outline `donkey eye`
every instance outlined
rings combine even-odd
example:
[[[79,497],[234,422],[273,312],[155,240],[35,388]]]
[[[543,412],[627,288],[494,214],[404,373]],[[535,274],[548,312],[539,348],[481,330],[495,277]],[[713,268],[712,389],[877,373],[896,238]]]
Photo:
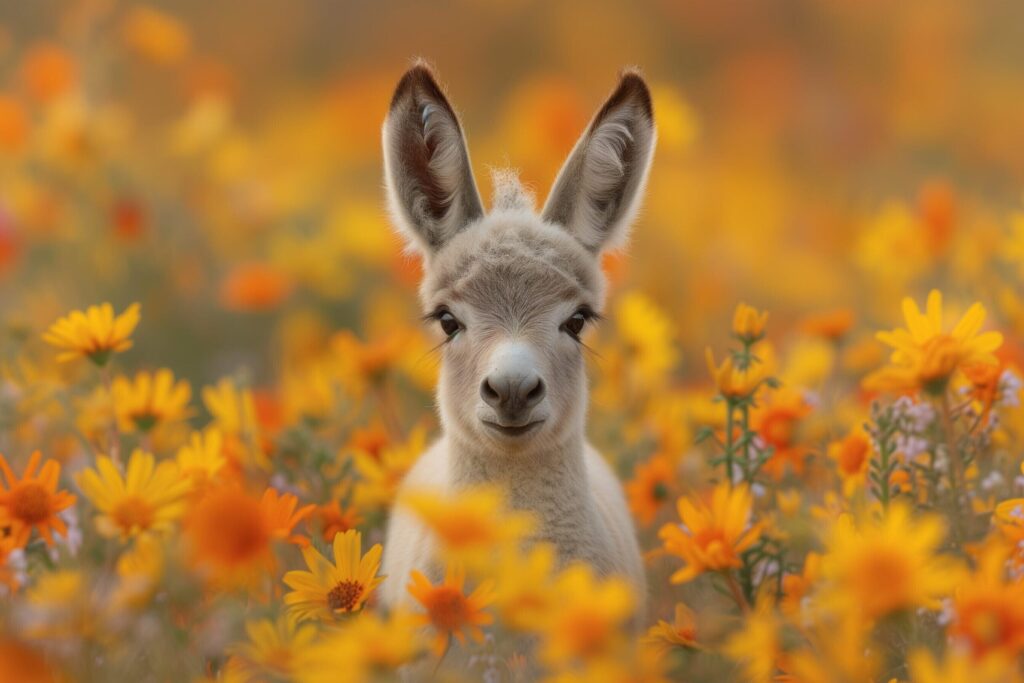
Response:
[[[462,329],[462,326],[458,319],[448,311],[442,311],[436,316],[444,333],[450,338],[452,337]]]
[[[561,329],[574,338],[578,338],[587,322],[594,317],[594,313],[587,308],[581,308],[562,324]]]

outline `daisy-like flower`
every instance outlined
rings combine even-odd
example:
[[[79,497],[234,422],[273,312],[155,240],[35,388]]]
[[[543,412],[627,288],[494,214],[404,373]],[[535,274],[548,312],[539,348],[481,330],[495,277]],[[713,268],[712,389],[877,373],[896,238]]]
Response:
[[[394,671],[419,657],[425,649],[423,632],[414,614],[402,609],[393,609],[384,617],[371,611],[361,613],[357,619],[348,620],[340,628],[325,630],[318,641],[302,656],[296,680],[302,683],[336,683],[339,679],[339,672],[344,671],[344,680],[354,683],[370,683],[379,680],[382,672]]]
[[[193,432],[187,444],[179,449],[176,456],[176,462],[182,476],[191,480],[193,490],[199,491],[218,476],[227,464],[227,460],[223,453],[223,439],[220,431],[215,428],[210,428],[203,432]]]
[[[1003,337],[999,332],[980,332],[987,313],[981,303],[974,303],[950,331],[944,330],[942,296],[937,289],[929,293],[924,313],[910,297],[903,299],[903,312],[907,327],[876,334],[879,340],[893,348],[889,365],[869,375],[863,382],[868,389],[898,392],[912,391],[919,388],[929,393],[942,394],[954,373],[971,364],[980,363],[997,364],[993,353],[1002,345]]]
[[[677,505],[682,524],[665,524],[659,532],[666,551],[683,559],[687,564],[671,576],[671,583],[683,583],[692,580],[704,571],[720,571],[741,567],[741,553],[754,544],[761,534],[761,524],[751,524],[753,497],[745,484],[731,489],[726,482],[714,488],[709,504],[703,501],[692,501],[684,496],[678,500]]]
[[[636,465],[633,479],[624,485],[631,511],[640,523],[645,526],[653,522],[658,513],[673,496],[676,486],[676,477],[675,466],[666,455],[656,455],[647,461]]]
[[[542,627],[542,645],[539,653],[543,660],[555,665],[592,661],[614,653],[624,638],[624,626],[632,615],[635,599],[628,583],[620,577],[598,578],[590,566],[582,564],[574,564],[563,570],[555,580],[555,593],[559,596],[557,607],[551,611]]]
[[[0,455],[0,469],[7,483],[0,479],[0,519],[10,526],[10,536],[15,547],[22,547],[28,542],[32,529],[36,529],[50,546],[54,543],[53,531],[63,536],[67,534],[67,525],[57,514],[75,504],[76,496],[57,489],[60,475],[60,463],[49,459],[39,467],[43,456],[36,450],[31,456],[20,479],[16,477],[3,455]]]
[[[677,603],[675,607],[674,616],[672,623],[661,620],[649,629],[642,641],[655,647],[658,651],[663,653],[675,648],[698,649],[697,632],[695,615],[692,610],[683,603]]]
[[[921,607],[936,609],[941,598],[949,596],[961,575],[961,566],[951,558],[937,553],[945,535],[945,529],[939,518],[929,516],[913,519],[908,508],[901,505],[893,505],[882,520],[867,520],[858,528],[849,516],[840,517],[829,540],[828,551],[822,558],[822,575],[828,584],[826,600],[841,608],[852,609],[870,618],[878,618],[900,610]]]
[[[465,574],[464,568],[449,563],[443,583],[433,585],[421,572],[413,570],[410,575],[411,581],[407,587],[409,592],[426,611],[415,616],[420,624],[431,626],[436,632],[432,650],[437,657],[442,657],[447,650],[453,634],[461,644],[465,644],[467,634],[476,642],[483,642],[483,633],[481,626],[492,624],[494,616],[483,610],[495,600],[492,581],[483,582],[469,595],[464,594]]]
[[[485,566],[494,556],[495,550],[515,545],[535,527],[532,517],[528,513],[510,511],[507,507],[502,492],[494,487],[476,487],[448,495],[425,491],[409,491],[400,498],[401,504],[416,514],[436,536],[448,558],[456,562],[464,563],[472,570]]]
[[[285,604],[290,605],[290,613],[299,619],[312,619],[331,620],[340,614],[358,611],[384,577],[377,576],[383,547],[379,544],[374,545],[364,556],[361,552],[361,534],[353,529],[336,535],[333,542],[333,563],[312,547],[303,548],[303,556],[309,571],[297,570],[286,573],[282,580],[293,590],[284,597]]]
[[[559,600],[560,596],[555,591],[554,580],[557,557],[554,547],[545,543],[537,543],[524,553],[514,549],[507,549],[497,562],[495,568],[496,587],[495,604],[498,616],[503,627],[523,632],[535,632]]]
[[[248,641],[236,645],[230,650],[238,659],[243,671],[260,678],[264,675],[268,675],[275,679],[293,680],[299,670],[301,660],[317,638],[317,630],[313,625],[299,623],[291,616],[282,616],[276,620],[264,619],[246,621],[245,625]]]
[[[769,315],[767,311],[762,312],[744,303],[740,303],[735,310],[733,319],[732,332],[735,337],[747,344],[752,344],[764,337],[764,331]]]
[[[43,336],[44,340],[54,346],[65,350],[57,356],[60,362],[69,361],[79,357],[87,357],[98,366],[104,366],[113,354],[122,352],[132,347],[131,335],[140,320],[140,307],[138,303],[133,303],[123,312],[115,317],[114,310],[111,304],[105,303],[98,306],[90,306],[85,311],[75,310],[54,322]]]
[[[129,458],[124,476],[110,458],[101,455],[97,459],[95,469],[86,469],[79,475],[78,482],[83,493],[101,513],[96,518],[96,529],[105,536],[126,540],[143,532],[167,532],[185,510],[184,497],[191,487],[190,480],[181,476],[177,466],[172,462],[167,461],[157,464],[152,454],[136,449]]]
[[[172,372],[166,368],[153,373],[139,371],[132,380],[122,376],[115,377],[112,388],[116,413],[122,431],[151,432],[155,427],[180,421],[188,417],[188,405],[191,395],[189,383],[183,380],[176,382]]]

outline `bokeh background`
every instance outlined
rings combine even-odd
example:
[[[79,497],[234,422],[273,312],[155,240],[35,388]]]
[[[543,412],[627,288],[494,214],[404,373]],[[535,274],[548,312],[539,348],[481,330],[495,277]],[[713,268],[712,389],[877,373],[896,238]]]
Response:
[[[248,490],[279,489],[319,507],[306,532],[325,535],[331,504],[354,512],[368,543],[380,541],[395,485],[435,428],[431,393],[438,362],[435,331],[422,324],[415,293],[421,267],[392,233],[384,209],[379,131],[395,84],[416,56],[431,61],[461,116],[482,195],[490,197],[489,169],[515,167],[541,203],[565,157],[625,66],[639,66],[652,87],[659,138],[647,196],[628,251],[604,258],[612,289],[605,320],[590,334],[593,387],[590,433],[631,487],[631,504],[650,563],[653,618],[670,619],[677,599],[695,606],[710,634],[726,632],[720,597],[713,589],[668,586],[673,565],[658,554],[657,522],[675,521],[674,497],[704,491],[713,467],[692,445],[702,426],[722,427],[704,348],[724,349],[737,301],[771,311],[767,339],[757,353],[784,386],[760,406],[751,429],[781,457],[771,485],[805,495],[790,557],[780,550],[775,577],[799,573],[823,518],[839,510],[840,474],[826,452],[868,418],[871,398],[860,380],[888,358],[874,331],[901,325],[900,299],[942,289],[951,319],[977,300],[987,307],[986,327],[1004,332],[1000,368],[1020,368],[1024,313],[1018,294],[1024,281],[1024,4],[1010,0],[970,3],[953,0],[745,0],[365,2],[252,0],[244,3],[35,0],[0,3],[0,451],[19,467],[37,447],[65,466],[64,488],[107,447],[112,401],[89,362],[58,364],[41,335],[60,315],[108,300],[118,312],[139,301],[142,313],[132,349],[116,358],[117,375],[168,368],[190,388],[186,406],[153,431],[113,433],[125,454],[137,444],[170,461],[194,428],[231,429],[223,411],[227,395],[254,405],[244,447],[227,457]],[[178,681],[215,673],[249,617],[283,614],[279,600],[257,607],[227,598],[202,605],[188,658],[180,657],[172,617],[142,640],[154,655],[141,669],[125,631],[114,639],[105,681],[155,669]],[[121,547],[90,535],[92,511],[80,496],[79,521],[96,566],[80,563],[101,585]],[[697,680],[722,680],[733,670],[719,660],[674,664]],[[38,538],[23,583],[49,570]],[[1006,448],[1024,429],[1019,409],[1000,443]],[[850,475],[863,494],[867,449]],[[296,550],[281,551],[281,570],[302,566]],[[1018,461],[1008,457],[1004,481],[1009,496]],[[905,675],[900,652],[887,672]]]

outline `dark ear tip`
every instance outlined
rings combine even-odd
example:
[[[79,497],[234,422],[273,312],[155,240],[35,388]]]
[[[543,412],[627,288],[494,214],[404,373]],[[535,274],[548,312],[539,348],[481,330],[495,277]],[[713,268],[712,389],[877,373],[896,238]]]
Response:
[[[634,101],[638,103],[649,118],[653,119],[653,106],[651,94],[639,68],[634,66],[625,68],[620,73],[620,81],[611,99],[618,103],[629,101]]]
[[[443,99],[440,87],[437,83],[433,69],[426,60],[418,57],[401,78],[397,85],[389,108],[393,109],[400,104],[409,93],[424,92],[434,97]]]

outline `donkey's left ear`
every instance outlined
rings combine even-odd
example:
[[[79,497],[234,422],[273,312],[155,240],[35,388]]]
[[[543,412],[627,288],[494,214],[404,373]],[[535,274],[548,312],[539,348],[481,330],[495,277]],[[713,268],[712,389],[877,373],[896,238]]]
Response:
[[[590,250],[596,253],[604,249],[620,245],[627,238],[630,225],[638,209],[652,159],[656,136],[650,92],[642,77],[636,71],[625,71],[616,89],[596,115],[575,146],[557,177],[542,213],[545,220],[562,225]]]

